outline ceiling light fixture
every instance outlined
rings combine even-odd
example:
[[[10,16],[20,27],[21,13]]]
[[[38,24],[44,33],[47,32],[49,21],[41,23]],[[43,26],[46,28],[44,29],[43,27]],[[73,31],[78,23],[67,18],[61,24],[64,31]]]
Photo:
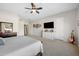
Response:
[[[37,11],[42,9],[42,7],[37,8],[35,4],[33,3],[31,3],[32,8],[29,8],[25,7],[25,9],[28,9],[32,11],[29,13],[34,13],[35,12],[39,14],[39,11]]]

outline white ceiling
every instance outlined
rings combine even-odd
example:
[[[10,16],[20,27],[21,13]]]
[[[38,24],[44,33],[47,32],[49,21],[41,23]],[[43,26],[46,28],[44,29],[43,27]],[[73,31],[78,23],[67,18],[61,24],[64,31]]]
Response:
[[[0,9],[9,11],[14,13],[25,19],[30,21],[37,20],[44,18],[48,16],[56,14],[62,12],[70,10],[77,8],[78,4],[79,3],[37,3],[35,4],[39,7],[43,7],[43,9],[39,11],[41,13],[39,14],[35,13],[31,14],[30,12],[31,11],[23,8],[26,7],[31,7],[30,3],[0,3]]]

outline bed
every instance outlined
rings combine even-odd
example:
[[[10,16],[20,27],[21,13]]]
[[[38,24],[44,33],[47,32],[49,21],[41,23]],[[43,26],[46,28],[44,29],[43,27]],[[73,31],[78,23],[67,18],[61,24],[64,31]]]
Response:
[[[43,52],[43,47],[41,42],[30,37],[26,36],[27,37],[23,36],[19,36],[15,37],[5,38],[0,38],[1,39],[4,41],[4,45],[1,45],[0,48],[0,56],[34,56],[38,54],[40,52],[44,53]]]

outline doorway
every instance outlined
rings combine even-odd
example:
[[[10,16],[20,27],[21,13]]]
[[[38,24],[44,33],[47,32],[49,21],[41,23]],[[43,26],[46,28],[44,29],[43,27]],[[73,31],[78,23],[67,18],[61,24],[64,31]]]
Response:
[[[28,34],[28,25],[25,25],[24,23],[24,36],[27,36]]]

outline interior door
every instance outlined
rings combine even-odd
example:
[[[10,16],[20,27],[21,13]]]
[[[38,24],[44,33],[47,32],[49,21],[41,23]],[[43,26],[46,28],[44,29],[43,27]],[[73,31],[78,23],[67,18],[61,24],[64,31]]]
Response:
[[[28,34],[28,25],[24,25],[24,36],[27,36]]]

